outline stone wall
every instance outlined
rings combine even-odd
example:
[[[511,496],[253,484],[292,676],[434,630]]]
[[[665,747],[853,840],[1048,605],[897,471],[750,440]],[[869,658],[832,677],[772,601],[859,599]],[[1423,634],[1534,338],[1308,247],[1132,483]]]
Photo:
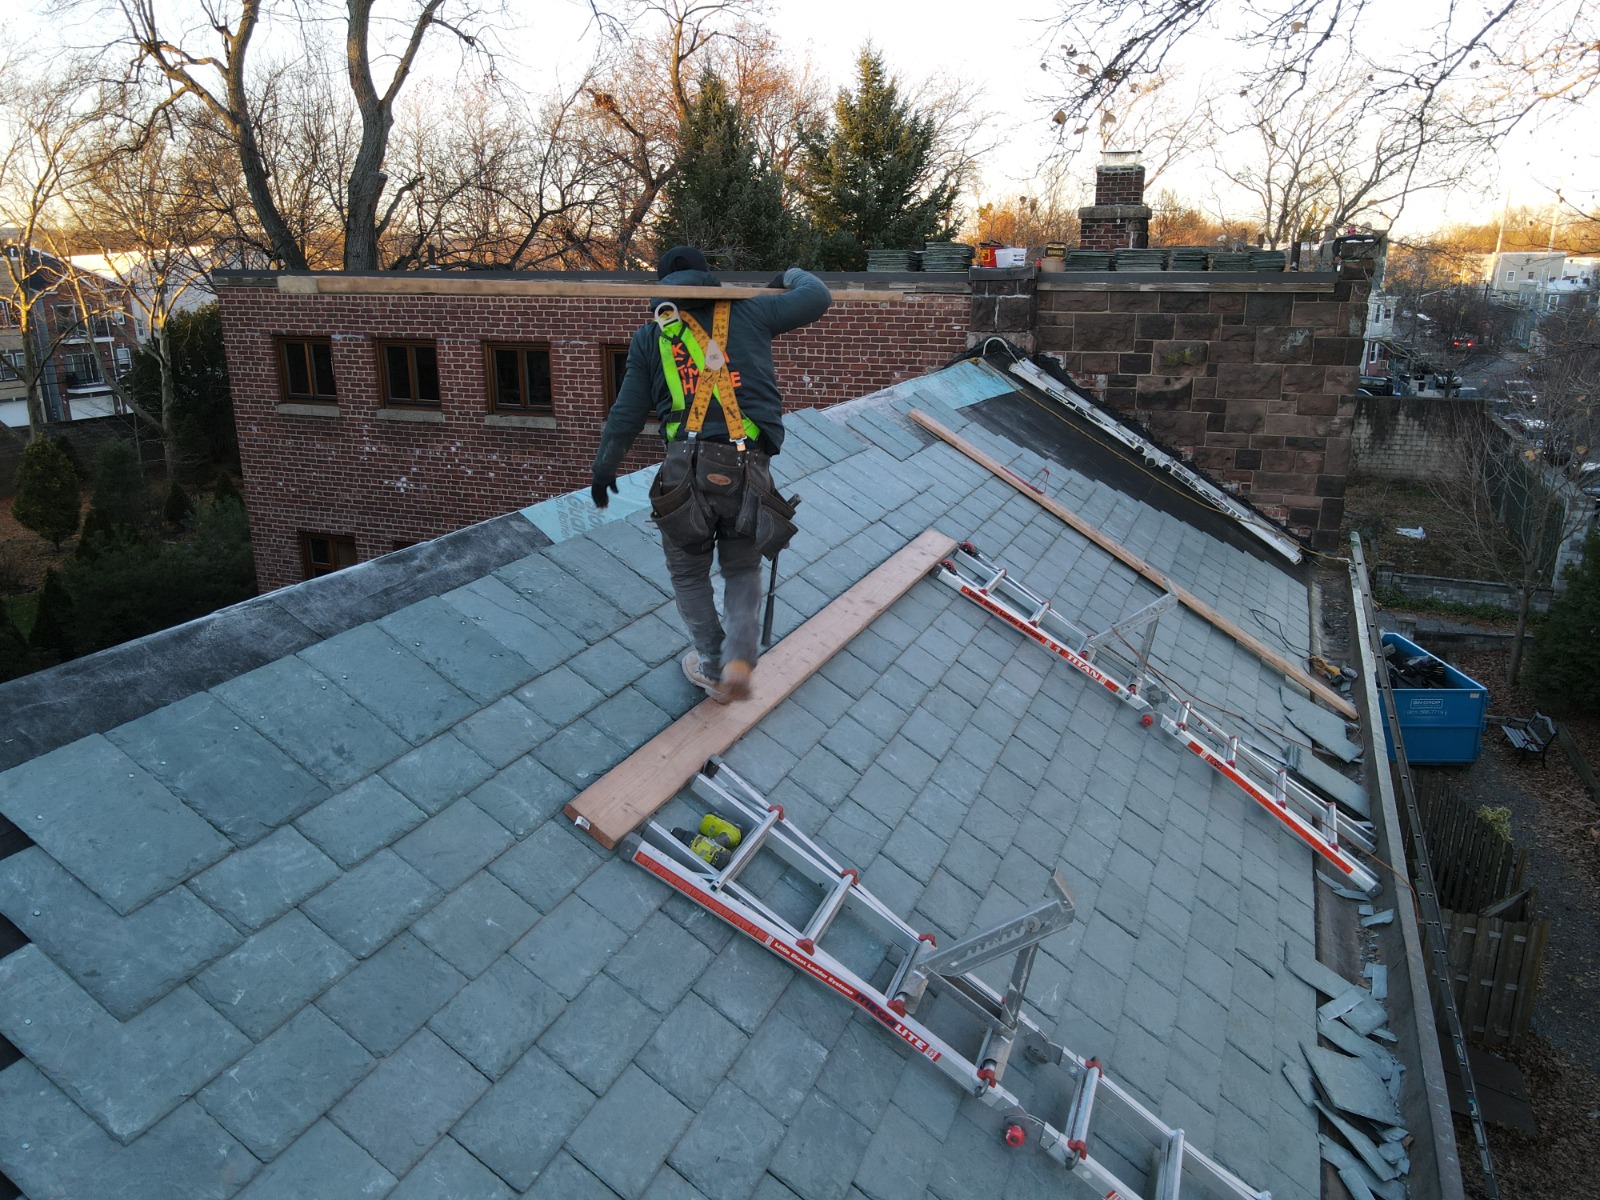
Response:
[[[1351,432],[1352,448],[1352,470],[1368,477],[1383,479],[1422,480],[1450,477],[1457,469],[1457,445],[1464,429],[1488,419],[1480,402],[1438,398],[1357,396]]]
[[[1060,273],[1023,279],[1016,271],[974,271],[972,342],[992,332],[1056,357],[1073,377],[1106,405],[1142,423],[1152,435],[1321,549],[1335,549],[1351,455],[1351,435],[1369,285],[1368,267],[1354,263],[1334,272],[1263,275]]]
[[[490,280],[481,295],[297,295],[281,292],[270,277],[243,276],[247,283],[217,279],[241,457],[261,588],[267,590],[302,579],[301,532],[353,538],[360,561],[590,484],[589,469],[606,411],[604,355],[608,347],[625,347],[647,310],[643,300],[495,294]],[[964,286],[958,293],[914,294],[900,303],[839,303],[816,324],[780,337],[774,348],[778,379],[788,408],[826,407],[937,369],[965,348],[969,305]],[[554,417],[503,417],[488,412],[484,346],[486,340],[549,345]],[[426,339],[437,347],[443,403],[428,411],[381,406],[374,340],[388,338]],[[281,405],[275,337],[331,337],[338,403]],[[639,470],[659,458],[658,438],[640,436],[622,470]]]

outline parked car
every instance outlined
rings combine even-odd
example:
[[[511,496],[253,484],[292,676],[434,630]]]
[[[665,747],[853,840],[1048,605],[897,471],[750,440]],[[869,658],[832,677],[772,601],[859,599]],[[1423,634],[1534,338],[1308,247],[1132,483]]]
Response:
[[[1359,379],[1359,389],[1362,393],[1375,396],[1386,396],[1394,394],[1393,382],[1388,376],[1362,375]]]
[[[1507,399],[1516,404],[1530,407],[1538,405],[1538,395],[1532,383],[1527,380],[1509,380],[1504,382],[1502,389]]]

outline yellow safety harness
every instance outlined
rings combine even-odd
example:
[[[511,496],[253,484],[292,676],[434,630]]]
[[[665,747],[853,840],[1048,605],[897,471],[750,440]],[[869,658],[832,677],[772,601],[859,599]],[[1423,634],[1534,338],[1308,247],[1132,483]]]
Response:
[[[746,441],[759,438],[759,427],[741,414],[726,353],[731,302],[718,300],[714,305],[711,335],[692,315],[680,311],[672,302],[662,302],[655,310],[654,318],[660,330],[659,349],[675,419],[664,425],[668,442],[675,440],[682,429],[692,438],[699,435],[713,398],[720,404],[730,436],[742,452]],[[678,343],[684,346],[697,371],[693,398],[686,397],[673,347]],[[687,407],[687,421],[681,417]]]

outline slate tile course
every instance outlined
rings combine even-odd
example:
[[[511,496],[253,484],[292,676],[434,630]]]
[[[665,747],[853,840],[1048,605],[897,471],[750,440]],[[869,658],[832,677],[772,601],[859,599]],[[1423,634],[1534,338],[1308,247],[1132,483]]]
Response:
[[[489,1080],[425,1028],[383,1061],[331,1111],[330,1119],[398,1178],[404,1175],[490,1086]]]
[[[195,977],[193,988],[254,1041],[262,1039],[356,965],[353,957],[297,911],[292,911],[246,940],[242,945]]]

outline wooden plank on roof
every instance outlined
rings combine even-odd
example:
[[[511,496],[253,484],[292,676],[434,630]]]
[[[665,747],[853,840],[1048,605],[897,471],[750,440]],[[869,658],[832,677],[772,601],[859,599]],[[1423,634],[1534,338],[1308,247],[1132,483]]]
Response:
[[[379,276],[353,275],[279,275],[276,282],[280,293],[296,295],[379,295],[502,296],[649,299],[667,297],[682,300],[735,300],[786,294],[783,289],[735,285],[721,286],[676,286],[665,290],[661,284],[537,279],[499,279],[418,272]],[[835,303],[870,302],[902,302],[908,293],[896,290],[839,288],[831,291]]]
[[[922,411],[913,409],[909,414],[913,420],[1066,523],[1089,540],[1157,586],[1172,593],[1185,606],[1228,635],[1273,668],[1306,689],[1349,720],[1360,720],[1354,705],[1299,666],[1180,585],[1057,500],[1037,491],[1003,464]]]
[[[727,705],[705,700],[591,785],[566,806],[564,812],[604,847],[611,848],[665,805],[712,755],[721,755],[953,550],[956,540],[931,528],[918,536],[782,640],[760,660],[749,700]]]

